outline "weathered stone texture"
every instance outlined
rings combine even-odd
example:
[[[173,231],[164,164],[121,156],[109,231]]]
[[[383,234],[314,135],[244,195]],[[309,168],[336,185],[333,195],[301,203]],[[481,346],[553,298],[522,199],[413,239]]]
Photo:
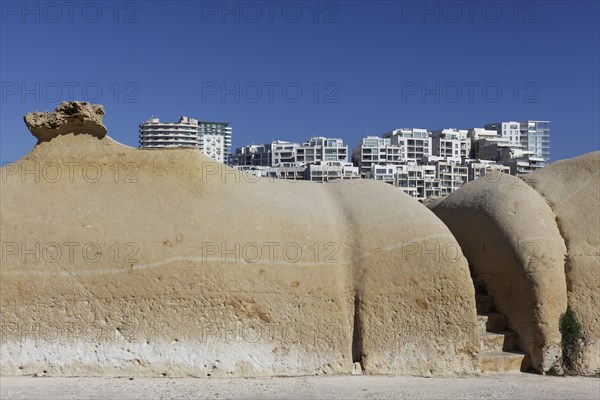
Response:
[[[106,134],[107,130],[102,121],[105,114],[104,109],[102,105],[73,101],[71,102],[63,102],[52,112],[35,112],[29,113],[24,116],[24,121],[31,132],[38,140],[38,142],[48,141],[60,135],[72,133],[85,133],[102,139]]]
[[[466,261],[448,229],[430,211],[400,191],[381,183],[361,181],[322,184],[258,179],[220,165],[192,149],[142,150],[123,146],[108,137],[100,139],[76,131],[39,144],[23,159],[2,169],[0,231],[4,259],[0,267],[0,322],[1,326],[0,359],[2,375],[45,373],[50,375],[254,376],[277,375],[351,374],[355,360],[362,362],[365,374],[459,375],[477,372],[479,343],[473,288]],[[40,180],[20,172],[39,167]],[[446,253],[424,253],[425,248],[445,247]]]
[[[575,312],[577,318],[582,325],[584,338],[582,355],[576,363],[576,372],[583,374],[600,374],[600,196],[600,152],[594,152],[582,156],[566,160],[558,161],[539,171],[525,176],[523,180],[541,194],[551,207],[556,217],[556,221],[567,246],[567,256],[565,266],[569,305]]]
[[[518,334],[520,347],[528,356],[531,366],[540,371],[548,370],[561,356],[560,335],[557,321],[567,308],[566,287],[564,271],[565,244],[555,223],[555,217],[550,208],[535,191],[516,177],[502,174],[492,180],[483,178],[470,182],[435,206],[433,212],[444,221],[460,244],[470,264],[473,276],[483,281],[489,294],[493,297],[495,307],[508,318],[508,326]]]

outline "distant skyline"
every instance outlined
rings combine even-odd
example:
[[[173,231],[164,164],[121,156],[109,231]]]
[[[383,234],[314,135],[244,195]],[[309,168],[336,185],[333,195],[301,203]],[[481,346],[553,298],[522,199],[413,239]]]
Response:
[[[352,149],[362,136],[379,135],[394,128],[465,129],[499,121],[550,120],[552,162],[600,149],[600,5],[598,1],[514,1],[470,2],[376,1],[170,2],[152,1],[92,2],[67,2],[2,2],[0,28],[0,162],[7,163],[23,157],[36,143],[21,119],[26,112],[52,110],[63,100],[86,100],[105,105],[108,135],[125,145],[138,146],[138,125],[152,116],[174,122],[182,115],[209,121],[228,121],[233,127],[233,148],[278,139],[301,142],[312,136],[341,137]]]

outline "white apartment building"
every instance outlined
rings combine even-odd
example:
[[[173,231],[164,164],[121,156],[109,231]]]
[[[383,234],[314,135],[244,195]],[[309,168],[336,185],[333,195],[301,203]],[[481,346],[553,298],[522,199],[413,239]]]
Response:
[[[342,139],[337,138],[313,137],[301,145],[297,146],[295,150],[296,154],[296,162],[308,164],[316,163],[322,161],[328,162],[332,161],[344,163],[348,163],[348,146],[345,146]]]
[[[200,138],[198,134],[198,120],[182,116],[178,122],[174,123],[170,123],[160,122],[160,118],[152,118],[139,125],[139,143],[140,147],[151,148],[181,147],[191,147],[200,148]]]
[[[256,176],[284,179],[301,180],[308,180],[316,182],[326,182],[338,179],[353,179],[358,177],[358,168],[348,162],[348,147],[344,145],[343,140],[338,138],[312,137],[302,144],[277,140],[269,144],[259,145],[250,145],[237,149],[232,161],[235,168],[246,171]]]
[[[372,164],[369,170],[365,174],[364,179],[371,179],[384,182],[390,184],[394,184],[396,176],[396,168],[399,166],[396,164]]]
[[[432,144],[431,133],[425,129],[415,128],[400,128],[384,133],[383,137],[390,139],[392,145],[400,146],[402,149],[402,160],[410,162],[411,161],[417,162],[426,157],[432,155]]]
[[[232,142],[232,130],[229,123],[221,122],[211,122],[199,121],[200,150],[206,155],[217,161],[229,164],[230,162]]]
[[[471,181],[483,176],[489,173],[495,174],[500,173],[510,174],[510,167],[505,165],[499,164],[494,161],[477,159],[478,160],[467,160],[466,163],[468,170],[468,180]]]
[[[349,163],[345,163],[336,161],[321,161],[307,165],[303,164],[284,164],[275,167],[271,166],[247,166],[233,165],[234,168],[248,173],[257,177],[293,180],[304,180],[323,183],[338,180],[351,179],[355,179],[359,178],[358,168]]]
[[[437,178],[435,165],[420,165],[416,163],[409,163],[397,167],[395,185],[414,198],[421,199],[439,197],[447,194],[441,186],[441,181]]]
[[[542,158],[544,163],[548,163],[550,159],[550,154],[549,121],[528,120],[521,122],[512,121],[491,123],[485,125],[485,129],[495,130],[500,137],[507,138],[511,146],[519,146],[525,151],[533,152],[536,158]]]
[[[269,144],[254,145],[254,144],[238,148],[236,150],[232,160],[232,166],[272,166],[272,146],[269,142]]]
[[[160,122],[160,118],[152,118],[139,125],[139,144],[141,148],[193,147],[198,149],[204,154],[221,163],[228,163],[230,154],[232,131],[231,126],[225,122],[204,122],[197,119],[182,116],[176,123]]]
[[[371,170],[373,165],[380,164],[394,164],[399,165],[404,160],[402,159],[404,150],[401,146],[392,144],[390,138],[382,138],[374,136],[367,136],[361,140],[356,148],[352,151],[352,160],[354,165],[358,166],[361,177],[366,177],[367,173]]]
[[[436,176],[436,166],[419,164],[415,162],[410,162],[400,165],[390,164],[376,165],[372,165],[371,169],[367,174],[367,179],[372,179],[388,183],[397,187],[402,190],[410,196],[419,199],[424,199],[430,197],[439,197],[448,194],[448,190],[442,188],[440,180]]]
[[[280,166],[294,164],[296,161],[296,148],[300,145],[297,143],[277,140],[271,143],[272,159],[272,166]]]
[[[432,156],[425,160],[427,164],[436,166],[436,176],[440,181],[440,187],[444,192],[444,194],[448,194],[458,189],[468,181],[468,169],[464,162],[464,160],[456,159],[445,158],[437,156]]]
[[[352,164],[353,163],[338,161],[319,161],[321,162],[309,164],[304,172],[304,179],[313,182],[326,182],[347,179],[359,179],[359,169]]]
[[[467,130],[460,130],[452,128],[432,131],[432,145],[433,155],[438,157],[450,159],[464,159],[470,157],[471,140],[469,139]]]
[[[509,146],[509,139],[504,137],[499,136],[495,130],[490,130],[482,128],[472,128],[468,130],[468,137],[471,142],[471,149],[469,157],[475,159],[493,160],[497,161],[499,159],[498,146]]]
[[[498,136],[506,139],[510,145],[521,145],[521,138],[520,123],[513,121],[508,121],[506,122],[500,122],[490,123],[485,125],[485,129],[490,130],[496,131],[497,135]]]
[[[250,145],[236,149],[235,155],[233,158],[233,165],[245,166],[252,165],[269,165],[275,167],[284,165],[297,164],[307,165],[315,163],[332,161],[344,163],[348,163],[348,147],[344,145],[343,140],[338,138],[312,137],[310,139],[301,144],[295,142],[291,142],[278,140],[269,144],[255,145]]]
[[[513,175],[521,175],[529,173],[544,167],[546,164],[545,159],[538,157],[535,152],[512,147],[508,147],[500,149],[500,161],[502,164],[510,167],[510,173]]]

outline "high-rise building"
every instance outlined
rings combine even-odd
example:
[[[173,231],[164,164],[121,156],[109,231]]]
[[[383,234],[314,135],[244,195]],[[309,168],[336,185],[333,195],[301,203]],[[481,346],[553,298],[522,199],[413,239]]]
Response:
[[[198,120],[182,116],[178,122],[172,123],[160,122],[159,118],[152,118],[139,125],[139,143],[140,147],[153,148],[178,147],[191,147],[200,148],[200,138],[198,134]]]
[[[182,116],[179,121],[174,123],[166,122],[160,122],[159,118],[152,118],[139,125],[139,145],[143,148],[191,147],[197,148],[204,154],[219,162],[228,163],[230,158],[231,150],[232,129],[228,122],[204,122],[197,119]]]
[[[526,150],[534,153],[537,158],[543,159],[544,165],[550,161],[550,121],[528,120],[520,123],[520,136],[522,147]]]
[[[209,122],[199,121],[200,150],[208,156],[223,163],[230,164],[232,141],[232,129],[228,122]]]
[[[511,163],[511,173],[516,173],[520,174],[543,167],[550,161],[550,154],[549,121],[545,121],[527,120],[529,121],[519,122],[512,121],[491,123],[485,125],[485,129],[496,131],[498,139],[503,139],[500,141],[488,138],[475,144],[475,138],[472,138],[477,149],[478,154],[472,154],[472,156],[479,158],[493,159],[505,163]],[[493,152],[496,151],[496,156],[491,158]],[[526,163],[529,163],[527,168],[523,167]],[[483,151],[487,146],[487,151]],[[512,160],[516,158],[520,160]]]

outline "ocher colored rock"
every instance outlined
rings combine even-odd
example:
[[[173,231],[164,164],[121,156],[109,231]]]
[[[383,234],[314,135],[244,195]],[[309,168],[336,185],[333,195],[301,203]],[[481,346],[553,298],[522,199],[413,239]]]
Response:
[[[594,152],[579,157],[555,162],[539,171],[526,176],[522,179],[541,194],[551,207],[556,217],[556,221],[567,246],[567,256],[565,265],[568,301],[582,326],[584,339],[581,357],[576,361],[575,372],[582,374],[600,374],[600,212],[600,152]]]
[[[91,104],[86,102],[73,102],[62,102],[52,113],[46,112],[37,112],[29,113],[24,116],[24,120],[29,129],[39,142],[48,141],[60,135],[71,133],[85,133],[102,139],[107,133],[107,128],[102,124],[102,119],[105,113],[103,106]]]
[[[80,131],[40,143],[23,159],[2,169],[0,231],[3,261],[0,267],[1,374],[6,375],[42,373],[54,375],[253,376],[352,373],[355,361],[361,361],[366,374],[458,375],[477,372],[479,343],[473,289],[465,259],[448,229],[427,209],[395,188],[370,180],[324,184],[258,179],[220,165],[192,149],[143,150],[126,147],[106,137],[99,140]]]
[[[546,371],[561,358],[561,340],[558,323],[561,314],[566,310],[567,302],[564,263],[566,248],[555,222],[555,216],[546,202],[530,187],[514,176],[495,174],[493,179],[484,177],[468,183],[434,206],[433,212],[444,221],[460,244],[469,262],[473,276],[484,283],[496,309],[507,317],[508,327],[518,334],[520,347],[528,356],[530,365],[539,371]]]

